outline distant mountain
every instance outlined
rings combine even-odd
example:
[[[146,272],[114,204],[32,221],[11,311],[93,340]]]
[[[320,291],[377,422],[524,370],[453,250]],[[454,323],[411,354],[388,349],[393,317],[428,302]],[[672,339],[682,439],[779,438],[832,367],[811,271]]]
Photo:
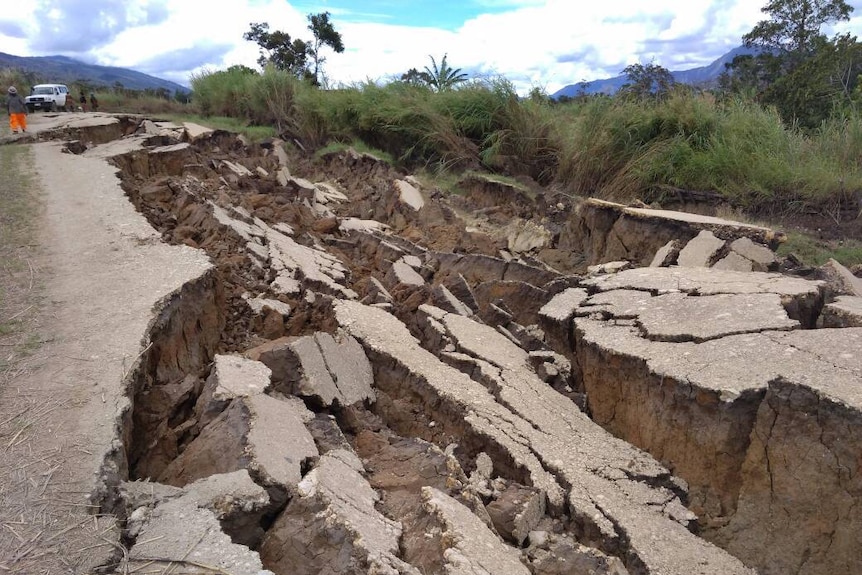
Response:
[[[77,81],[84,81],[97,86],[113,87],[118,81],[124,88],[136,90],[152,90],[165,89],[172,93],[178,92],[187,93],[189,89],[179,84],[129,69],[89,64],[63,56],[23,57],[0,52],[0,68],[12,68],[35,74],[35,82],[72,84]]]
[[[706,66],[680,71],[672,71],[671,73],[677,82],[692,85],[703,85],[715,82],[725,70],[725,65],[731,63],[736,56],[747,55],[752,55],[757,53],[756,49],[740,46],[730,51]],[[615,77],[568,85],[553,94],[552,98],[558,98],[562,96],[573,97],[583,94],[591,95],[596,94],[614,94],[627,82],[627,78],[624,74]]]

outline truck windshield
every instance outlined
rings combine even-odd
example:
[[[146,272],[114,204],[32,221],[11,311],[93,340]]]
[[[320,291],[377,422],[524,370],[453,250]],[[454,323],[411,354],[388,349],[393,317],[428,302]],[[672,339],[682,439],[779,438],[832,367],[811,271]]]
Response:
[[[52,94],[53,92],[53,88],[51,87],[35,87],[33,93],[34,94],[39,95]]]

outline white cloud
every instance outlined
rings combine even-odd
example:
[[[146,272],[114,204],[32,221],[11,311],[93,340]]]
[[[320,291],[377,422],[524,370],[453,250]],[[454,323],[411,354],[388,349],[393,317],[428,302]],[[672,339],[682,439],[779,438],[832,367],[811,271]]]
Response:
[[[471,18],[454,31],[425,27],[409,27],[370,21],[358,11],[333,12],[334,25],[342,33],[346,51],[342,54],[327,54],[326,71],[333,82],[353,83],[369,79],[384,80],[430,63],[427,56],[448,53],[450,65],[481,74],[499,74],[511,79],[522,92],[537,84],[552,92],[572,82],[616,75],[629,63],[654,61],[675,70],[707,64],[741,42],[741,36],[763,17],[758,0],[613,0],[576,4],[568,0],[471,0],[494,11]],[[238,64],[256,66],[257,46],[241,38],[251,22],[265,22],[296,37],[308,38],[306,14],[284,0],[167,0],[166,15],[159,0],[87,0],[93,9],[79,16],[90,18],[103,5],[109,14],[126,14],[125,29],[105,36],[103,42],[83,37],[79,49],[68,54],[104,64],[132,67],[145,64],[154,74],[185,83],[191,73]],[[4,50],[19,55],[44,55],[37,32],[46,33],[49,19],[24,2],[8,2],[0,16],[0,43]],[[862,31],[862,13],[839,29],[854,32]],[[14,36],[19,29],[30,35],[29,41]],[[850,2],[862,12],[862,0]],[[84,0],[65,0],[61,7]]]

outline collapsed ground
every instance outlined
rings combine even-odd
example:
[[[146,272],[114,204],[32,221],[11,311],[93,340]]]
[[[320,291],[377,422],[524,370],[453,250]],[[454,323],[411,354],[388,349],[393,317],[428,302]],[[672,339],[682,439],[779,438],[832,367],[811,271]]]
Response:
[[[140,364],[128,380],[132,408],[123,416],[123,446],[112,463],[132,480],[112,486],[100,503],[126,519],[124,568],[181,564],[190,572],[279,573],[720,573],[851,572],[859,567],[858,449],[862,336],[855,279],[834,265],[827,282],[773,273],[785,265],[771,253],[780,238],[768,228],[556,196],[476,177],[463,182],[464,196],[448,197],[369,155],[346,151],[311,161],[280,141],[250,144],[235,135],[130,118],[105,120],[59,131],[71,152],[104,157],[117,166],[128,197],[167,241],[205,250],[215,266],[158,308]]]

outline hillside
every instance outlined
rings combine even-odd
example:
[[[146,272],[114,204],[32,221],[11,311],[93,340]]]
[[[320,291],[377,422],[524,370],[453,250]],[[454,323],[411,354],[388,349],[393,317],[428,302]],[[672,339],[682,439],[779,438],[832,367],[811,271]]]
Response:
[[[138,90],[153,90],[164,89],[170,92],[188,92],[189,89],[179,84],[129,69],[124,68],[89,64],[60,55],[39,57],[23,57],[0,52],[0,68],[11,68],[18,69],[34,74],[34,83],[43,82],[62,82],[67,84],[82,81],[98,86],[113,86],[120,82],[124,88]]]
[[[715,82],[726,68],[726,64],[731,63],[735,57],[754,53],[752,49],[741,46],[728,52],[708,65],[685,70],[671,72],[677,82],[693,85],[702,85]],[[613,94],[617,91],[626,83],[627,78],[624,74],[614,77],[567,85],[552,95],[554,99],[562,96],[573,97],[583,93],[588,95],[599,94]]]

